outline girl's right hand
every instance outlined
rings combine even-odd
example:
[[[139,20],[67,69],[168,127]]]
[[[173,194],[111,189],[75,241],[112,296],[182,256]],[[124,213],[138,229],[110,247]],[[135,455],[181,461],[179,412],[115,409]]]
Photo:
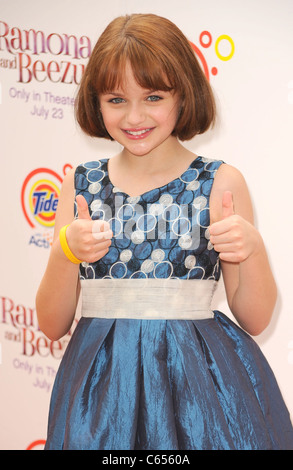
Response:
[[[111,239],[113,235],[108,222],[101,220],[97,220],[93,221],[90,216],[87,202],[82,195],[78,195],[76,199],[78,214],[78,218],[73,221],[68,227],[66,231],[66,236],[69,247],[73,254],[79,259],[86,262],[91,263],[95,262],[102,258],[109,250],[111,243]]]

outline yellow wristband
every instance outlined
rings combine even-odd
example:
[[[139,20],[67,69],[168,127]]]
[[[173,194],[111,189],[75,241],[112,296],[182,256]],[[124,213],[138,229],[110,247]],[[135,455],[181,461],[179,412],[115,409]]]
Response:
[[[59,233],[59,238],[62,249],[67,258],[73,263],[75,264],[79,264],[83,262],[82,261],[75,257],[73,253],[71,251],[68,245],[66,237],[66,230],[68,226],[68,225],[62,227]]]

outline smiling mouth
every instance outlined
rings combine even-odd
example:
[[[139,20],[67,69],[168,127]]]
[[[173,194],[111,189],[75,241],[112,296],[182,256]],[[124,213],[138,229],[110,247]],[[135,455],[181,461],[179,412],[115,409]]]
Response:
[[[147,136],[153,129],[154,128],[145,128],[147,129],[143,129],[135,130],[125,129],[123,130],[125,134],[126,134],[130,137],[135,138],[142,138]]]

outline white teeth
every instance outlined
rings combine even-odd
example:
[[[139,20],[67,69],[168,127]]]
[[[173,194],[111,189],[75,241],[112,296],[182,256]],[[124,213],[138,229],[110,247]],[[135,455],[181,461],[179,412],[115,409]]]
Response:
[[[151,130],[149,129],[143,129],[145,130],[137,131],[130,131],[126,130],[126,134],[127,133],[131,135],[136,136],[141,135]]]

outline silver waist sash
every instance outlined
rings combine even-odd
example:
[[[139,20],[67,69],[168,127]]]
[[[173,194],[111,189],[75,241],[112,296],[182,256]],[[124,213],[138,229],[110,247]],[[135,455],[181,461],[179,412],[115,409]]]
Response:
[[[217,282],[213,280],[191,280],[169,279],[92,279],[90,280],[81,280],[82,294],[82,304],[81,313],[82,317],[145,319],[187,319],[192,320],[213,318],[214,314],[210,307]]]

